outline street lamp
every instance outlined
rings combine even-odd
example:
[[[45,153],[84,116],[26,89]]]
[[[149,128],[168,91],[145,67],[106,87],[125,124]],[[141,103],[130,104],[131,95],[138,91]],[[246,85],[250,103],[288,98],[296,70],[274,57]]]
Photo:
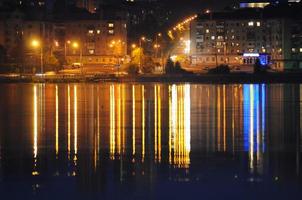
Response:
[[[142,36],[139,41],[140,50],[139,55],[139,69],[141,70],[142,56],[142,49],[143,51],[142,46],[142,41],[145,41],[147,39],[143,36]]]
[[[74,49],[79,49],[80,51],[80,59],[81,73],[83,73],[83,70],[82,57],[83,56],[82,53],[83,55],[82,48],[78,42],[74,42],[73,41],[72,46]]]
[[[67,62],[67,44],[70,45],[71,43],[70,39],[69,41],[68,39],[66,42],[65,40],[64,47],[64,57],[66,64]]]
[[[40,41],[35,39],[31,41],[31,46],[34,48],[39,48],[40,46],[40,62],[41,74],[43,74],[43,47]]]

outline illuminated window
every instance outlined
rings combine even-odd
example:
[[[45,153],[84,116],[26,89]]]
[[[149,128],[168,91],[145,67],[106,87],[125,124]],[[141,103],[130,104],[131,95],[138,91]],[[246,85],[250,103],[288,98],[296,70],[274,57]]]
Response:
[[[294,48],[292,48],[292,52],[296,52],[296,49]],[[300,49],[301,51],[301,48]]]
[[[114,30],[108,30],[108,34],[113,35],[114,34]]]
[[[302,52],[302,48],[300,48],[299,51]]]
[[[97,30],[97,34],[100,34],[102,32],[99,30]]]
[[[250,22],[248,22],[248,26],[254,26],[254,22],[252,21]]]
[[[93,30],[89,30],[88,32],[89,34],[93,34],[94,31]]]
[[[89,50],[89,54],[94,54],[94,50]]]
[[[111,28],[115,27],[114,26],[114,23],[108,23],[108,27]]]
[[[211,36],[211,39],[214,40],[215,40],[215,36]]]
[[[262,25],[260,24],[262,23],[258,22],[256,23],[257,27],[260,27]]]
[[[209,29],[206,29],[206,33],[209,33],[210,32]]]

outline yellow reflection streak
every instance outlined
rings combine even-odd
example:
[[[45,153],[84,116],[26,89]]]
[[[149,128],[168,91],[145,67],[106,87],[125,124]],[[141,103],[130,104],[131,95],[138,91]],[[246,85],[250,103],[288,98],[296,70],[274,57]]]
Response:
[[[254,168],[253,164],[254,160],[254,141],[253,132],[254,126],[253,128],[254,124],[254,94],[253,85],[250,85],[250,116],[251,114],[250,119],[250,150],[249,154],[250,160],[250,168],[252,172]]]
[[[34,84],[34,94],[33,111],[33,147],[34,165],[32,173],[33,176],[35,176],[39,175],[39,172],[37,170],[37,163],[38,145],[38,111],[37,88],[36,84],[35,86]]]
[[[110,87],[110,157],[113,161],[115,158],[115,97],[114,93],[115,93],[114,87],[112,84]]]
[[[117,132],[117,152],[119,156],[121,152],[121,85],[118,85],[118,92],[117,96],[118,94],[117,100],[118,100],[117,104],[118,102],[117,109],[118,109],[117,112],[117,117],[118,117],[117,121],[118,125]]]
[[[190,143],[191,139],[190,126],[190,102],[191,104],[190,97],[190,85],[182,86],[177,86],[173,85],[169,91],[169,151],[169,164],[173,165],[179,168],[188,168],[190,163],[190,151],[191,147]]]
[[[71,121],[70,123],[71,115],[71,104],[70,89],[70,85],[68,85],[68,95],[67,93],[68,99],[68,104],[67,102],[68,106],[67,104],[68,108],[68,123],[67,121],[68,125],[68,142],[67,147],[68,145],[67,149],[68,147],[68,160],[70,160],[71,143]]]
[[[135,142],[136,138],[135,133],[136,135],[135,130],[136,126],[135,122],[136,118],[135,113],[135,87],[133,84],[132,89],[132,123],[133,131],[132,144],[133,154],[134,156],[136,152],[135,145],[136,145]]]
[[[142,85],[142,162],[144,162],[145,156],[145,93],[144,95],[145,91],[144,85]]]
[[[55,121],[56,123],[55,127],[56,126],[55,130],[56,130],[55,142],[56,158],[58,157],[59,147],[59,105],[58,100],[59,102],[58,97],[58,87],[57,84],[55,88],[56,90],[56,112],[55,117],[56,117]]]
[[[158,115],[158,160],[160,164],[161,160],[161,96],[160,92],[161,94],[160,86],[158,86],[158,91],[157,89],[158,95],[158,102],[157,100],[158,106],[157,105],[158,109],[158,113],[157,111]]]
[[[77,125],[78,127],[77,122],[77,86],[74,86],[74,155],[75,153],[74,157],[74,161],[78,160],[77,159],[77,153],[78,149],[77,140],[77,127],[78,129]]]

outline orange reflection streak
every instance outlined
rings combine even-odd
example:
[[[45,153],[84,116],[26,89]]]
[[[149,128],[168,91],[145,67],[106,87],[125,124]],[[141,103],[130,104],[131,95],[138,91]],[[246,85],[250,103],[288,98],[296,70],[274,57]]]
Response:
[[[99,103],[100,105],[99,92],[99,86],[97,89],[97,159],[99,160],[100,144],[100,108]]]
[[[223,86],[223,141],[224,151],[226,151],[226,89],[224,84]]]
[[[144,85],[142,85],[142,162],[144,162],[145,156],[145,93],[144,95],[145,91]]]
[[[110,157],[113,161],[115,158],[115,92],[114,87],[112,84],[110,87]]]
[[[154,128],[155,132],[154,137],[154,143],[155,159],[155,163],[157,160],[157,144],[158,146],[157,141],[157,88],[155,84],[154,89]]]
[[[56,158],[58,157],[59,147],[59,104],[58,100],[59,102],[58,97],[58,87],[57,84],[55,88],[56,90],[56,112],[55,116],[56,120],[55,118],[56,125],[55,125],[56,127],[55,128],[56,132],[55,141]]]
[[[220,151],[221,142],[220,139],[221,139],[220,136],[220,131],[221,127],[220,126],[221,118],[220,114],[221,114],[220,96],[220,86],[217,86],[217,91],[218,89],[217,94],[217,133],[218,131],[217,135],[218,151]]]
[[[172,89],[170,85],[168,89],[169,99],[168,101],[169,105],[168,103],[169,109],[169,141],[168,139],[169,143],[168,142],[169,149],[169,164],[172,164],[172,115],[173,117],[172,112]]]
[[[133,84],[132,89],[132,127],[133,131],[132,138],[132,145],[133,153],[131,154],[135,155],[136,151],[135,146],[136,146],[135,142],[136,138],[135,133],[136,135],[135,130],[136,132],[135,127],[136,129],[135,125],[136,126],[135,122],[136,118],[135,113],[135,87]]]
[[[68,152],[68,160],[70,160],[71,143],[71,121],[70,123],[71,115],[71,104],[70,89],[70,85],[68,85],[68,94],[67,92],[68,100],[68,104],[67,102],[68,106],[67,104],[68,108],[68,123],[67,121],[68,125],[68,145],[67,143],[68,148],[67,146]]]

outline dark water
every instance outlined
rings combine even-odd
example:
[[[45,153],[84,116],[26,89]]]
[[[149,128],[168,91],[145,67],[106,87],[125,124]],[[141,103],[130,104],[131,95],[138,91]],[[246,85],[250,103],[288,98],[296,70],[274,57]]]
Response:
[[[301,156],[301,129],[302,123],[301,110],[302,85],[265,84],[251,85],[225,85],[159,84],[106,84],[0,84],[0,199],[298,199],[302,199]]]

